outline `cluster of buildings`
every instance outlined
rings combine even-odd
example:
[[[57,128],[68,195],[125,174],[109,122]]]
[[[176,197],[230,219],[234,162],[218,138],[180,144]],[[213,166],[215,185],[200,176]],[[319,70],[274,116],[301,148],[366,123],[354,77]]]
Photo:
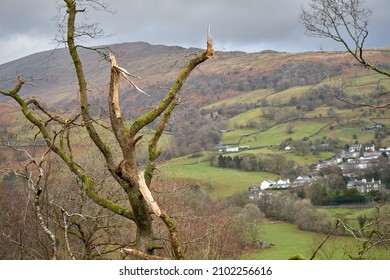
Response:
[[[376,123],[375,125],[363,128],[362,131],[368,132],[369,131],[376,130],[380,130],[385,128],[385,125],[381,123]]]
[[[268,179],[261,182],[262,183],[258,186],[251,186],[248,190],[250,199],[255,200],[261,197],[263,192],[263,191],[270,190],[278,190],[298,187],[313,183],[316,179],[316,177],[303,175],[305,176],[299,176],[293,181],[288,180],[290,179],[282,179],[276,180],[278,181]]]
[[[314,168],[316,172],[328,166],[338,165],[343,171],[343,174],[348,177],[355,177],[353,171],[365,169],[373,164],[381,155],[385,154],[390,158],[390,147],[378,149],[377,151],[374,144],[363,145],[361,144],[355,144],[349,146],[348,150],[343,150],[336,156],[328,160],[323,161],[318,164]]]
[[[317,175],[321,169],[331,166],[339,166],[343,172],[344,176],[351,178],[348,182],[346,186],[347,189],[356,189],[362,196],[372,191],[385,191],[385,185],[379,180],[370,179],[368,180],[365,178],[358,180],[355,171],[364,170],[378,160],[379,157],[385,154],[390,158],[390,147],[383,149],[376,150],[374,144],[364,145],[359,144],[349,145],[348,150],[343,150],[336,156],[328,160],[319,163],[312,169],[314,169],[311,175],[298,176],[295,180],[291,181],[288,179],[270,180],[268,179],[261,182],[259,186],[252,186],[248,188],[249,198],[255,200],[261,197],[264,191],[285,189],[298,187],[312,184],[318,177]]]
[[[291,183],[289,179],[280,179],[276,181],[272,180],[265,180],[260,184],[259,188],[260,190],[273,189],[284,189],[292,187],[297,187],[302,186],[306,184],[312,183],[315,179],[315,177],[304,175],[306,176],[299,176],[292,182]]]
[[[363,195],[368,193],[371,191],[382,191],[384,187],[381,182],[381,180],[377,181],[376,182],[373,178],[371,181],[366,181],[368,180],[364,179],[359,180],[355,179],[348,182],[347,187],[349,189],[357,189],[359,193]]]

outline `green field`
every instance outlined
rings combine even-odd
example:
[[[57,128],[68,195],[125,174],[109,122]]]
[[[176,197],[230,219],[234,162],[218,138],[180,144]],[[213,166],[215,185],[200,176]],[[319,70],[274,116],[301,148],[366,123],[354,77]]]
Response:
[[[277,153],[287,158],[285,159],[288,160],[292,160],[298,164],[299,165],[309,165],[316,164],[322,160],[326,160],[333,157],[336,154],[332,152],[322,152],[318,154],[309,153],[304,156],[297,155],[296,153],[289,151],[281,151]]]
[[[267,101],[272,104],[275,103],[279,103],[284,104],[288,102],[289,102],[292,97],[298,97],[309,90],[309,89],[313,87],[312,85],[307,85],[305,86],[299,86],[291,87],[283,91],[278,92],[268,96]]]
[[[251,123],[258,127],[262,121],[262,108],[255,108],[243,114],[238,115],[228,120],[228,128],[233,130],[222,134],[222,142],[228,144],[239,144],[243,146],[250,146],[251,148],[271,146],[277,146],[290,137],[294,140],[300,140],[306,137],[313,141],[318,140],[322,141],[327,138],[338,139],[342,145],[356,143],[368,143],[375,139],[375,131],[366,132],[361,130],[376,123],[382,123],[390,128],[390,113],[386,110],[381,113],[377,110],[363,117],[362,114],[367,113],[366,109],[355,110],[339,109],[335,109],[328,107],[320,107],[305,114],[305,118],[289,121],[281,124],[275,125],[266,130],[261,130],[257,128],[241,129]],[[383,145],[390,145],[390,136],[381,141]],[[267,125],[274,125],[271,121]],[[331,118],[327,116],[331,113]]]
[[[363,94],[369,94],[376,90],[379,84],[380,85],[386,87],[390,87],[389,79],[384,79],[384,76],[380,74],[366,74],[364,75],[360,75],[349,77],[346,80],[347,87],[347,91],[354,94],[358,93]]]
[[[306,258],[310,258],[317,247],[326,237],[326,235],[305,231],[299,230],[296,225],[282,222],[275,223],[265,222],[259,226],[260,238],[270,244],[275,244],[272,247],[251,252],[243,256],[244,259],[275,260],[286,260],[291,257],[300,254]],[[317,254],[315,259],[334,260],[340,260],[349,259],[347,253],[355,256],[362,245],[352,237],[344,236],[334,236],[329,239]],[[377,250],[367,252],[367,258],[372,259],[388,259],[388,255],[385,250],[377,249]]]
[[[251,147],[271,146],[280,144],[288,138],[292,138],[294,140],[300,140],[305,137],[309,137],[320,131],[320,130],[329,125],[332,120],[326,119],[312,119],[302,120],[300,119],[281,124],[273,127],[265,131],[254,134],[249,136],[242,139],[240,143],[242,145],[247,145]],[[289,126],[292,126],[292,133],[287,132]]]
[[[345,125],[345,127],[333,129],[325,129],[318,134],[317,137],[313,138],[314,139],[318,138],[319,139],[323,139],[324,137],[329,138],[336,138],[343,142],[343,143],[347,143],[351,144],[356,142],[357,141],[360,143],[367,143],[372,142],[370,141],[374,139],[375,133],[373,132],[365,132],[359,127],[346,127]]]
[[[368,208],[364,207],[358,208],[352,207],[348,208],[334,207],[335,208],[329,207],[328,207],[321,208],[336,217],[340,217],[348,220],[352,219],[356,219],[359,215],[371,215],[373,210],[372,208]]]
[[[300,254],[306,257],[310,257],[312,253],[314,241],[320,235],[310,232],[306,232],[298,230],[295,225],[287,223],[272,223],[266,222],[259,226],[260,238],[270,244],[274,244],[274,246],[269,248],[263,249],[245,256],[245,258],[249,259],[272,260],[286,260],[295,255]]]
[[[263,108],[256,108],[250,110],[243,114],[240,114],[229,119],[227,123],[227,128],[230,129],[235,129],[241,127],[241,126],[246,127],[251,122],[258,124],[259,124],[263,114],[262,109]]]
[[[241,191],[246,191],[250,185],[260,185],[261,182],[266,179],[273,179],[277,178],[277,175],[264,172],[246,172],[238,170],[218,168],[212,167],[208,161],[204,161],[204,157],[195,159],[188,157],[184,157],[169,161],[167,164],[163,165],[160,169],[167,177],[178,179],[186,179],[194,182],[200,185],[204,189],[213,197],[226,197]]]
[[[246,191],[249,186],[258,185],[265,179],[276,179],[280,177],[279,175],[265,172],[247,172],[235,169],[223,168],[217,168],[210,165],[210,158],[213,153],[204,153],[203,157],[195,158],[189,156],[173,159],[163,164],[159,169],[163,174],[171,178],[178,179],[187,179],[202,186],[212,197],[226,197],[241,191]],[[310,153],[303,157],[297,155],[293,152],[289,151],[278,151],[267,148],[263,149],[250,150],[232,154],[232,156],[237,155],[253,154],[258,157],[263,158],[269,157],[278,154],[283,155],[288,160],[293,160],[300,165],[309,165],[317,163],[321,160],[329,159],[335,154],[330,152],[324,152],[317,155]]]

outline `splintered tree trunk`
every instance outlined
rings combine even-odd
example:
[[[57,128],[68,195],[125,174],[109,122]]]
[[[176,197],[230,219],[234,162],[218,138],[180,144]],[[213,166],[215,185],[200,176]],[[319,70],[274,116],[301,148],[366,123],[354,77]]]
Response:
[[[93,200],[104,207],[113,210],[118,214],[130,219],[137,225],[135,249],[148,254],[153,254],[156,249],[152,224],[152,213],[163,220],[170,235],[172,251],[176,259],[185,259],[174,221],[165,213],[155,208],[156,204],[148,189],[153,175],[155,161],[161,153],[157,148],[157,144],[173,110],[176,106],[179,92],[184,82],[195,68],[200,64],[213,56],[214,52],[210,35],[210,28],[208,33],[207,48],[204,52],[190,59],[178,76],[174,84],[163,99],[150,111],[140,116],[128,127],[125,123],[121,115],[119,100],[119,79],[121,75],[138,90],[142,91],[127,77],[129,73],[124,69],[118,66],[114,55],[110,54],[111,66],[111,75],[109,91],[109,112],[111,127],[122,152],[123,159],[119,165],[115,166],[112,154],[95,129],[88,110],[88,100],[87,85],[81,63],[74,40],[75,18],[76,14],[84,10],[76,10],[76,2],[72,0],[63,0],[67,3],[68,24],[67,42],[70,54],[73,60],[79,83],[81,112],[82,117],[90,137],[104,156],[109,172],[127,194],[132,209],[125,216],[117,206],[113,207],[113,203],[108,202],[91,191],[90,196]],[[149,144],[149,159],[145,173],[140,175],[137,165],[136,146],[141,137],[140,132],[143,128],[157,119],[161,115],[163,115],[153,137]],[[93,179],[91,178],[87,181],[93,186]]]
[[[116,169],[113,157],[109,148],[103,141],[95,129],[89,113],[89,106],[87,88],[87,83],[85,79],[83,67],[77,51],[77,46],[74,41],[75,37],[75,20],[77,12],[83,12],[83,10],[77,10],[76,3],[72,0],[65,0],[67,5],[68,19],[67,42],[70,54],[72,58],[79,83],[81,115],[90,137],[106,159],[107,166],[112,176],[121,186],[127,194],[132,210],[129,215],[124,216],[135,222],[137,230],[136,237],[136,248],[141,251],[152,254],[154,238],[152,227],[152,219],[149,212],[148,206],[144,200],[138,188],[136,167],[135,146],[136,142],[131,139],[126,139],[125,129],[120,115],[120,111],[116,112],[119,108],[112,109],[113,115],[110,116],[114,133],[122,150],[124,159]],[[118,86],[118,76],[117,70],[113,68],[111,73],[110,96],[114,86],[114,93]],[[105,206],[101,202],[101,198],[96,194],[87,192],[92,200],[112,211],[112,204],[108,202]],[[86,178],[87,186],[93,186],[93,178]],[[109,98],[118,107],[118,99]],[[115,112],[119,114],[115,116]],[[124,213],[117,213],[121,215]]]
[[[162,152],[157,150],[158,141],[173,110],[177,104],[178,93],[181,88],[183,83],[195,67],[209,58],[213,56],[212,42],[208,33],[207,50],[190,60],[180,73],[175,83],[161,102],[149,112],[137,118],[127,130],[121,115],[119,100],[119,78],[121,74],[127,80],[128,71],[118,66],[115,56],[110,53],[111,67],[111,74],[109,96],[109,111],[111,126],[122,152],[123,158],[117,169],[118,181],[126,192],[129,198],[134,214],[134,221],[137,226],[137,230],[136,249],[149,254],[153,254],[155,248],[151,214],[154,214],[164,222],[169,232],[171,241],[171,247],[176,259],[184,259],[185,257],[180,243],[176,226],[172,219],[165,213],[161,211],[152,196],[148,188],[151,182],[154,168],[154,162]],[[154,135],[149,143],[149,160],[144,174],[139,174],[136,162],[136,146],[142,135],[137,136],[141,129],[155,120],[161,113],[163,115]]]
[[[126,133],[125,124],[122,118],[119,103],[119,79],[121,72],[120,68],[117,64],[115,56],[110,53],[111,67],[111,74],[108,99],[110,120],[113,131],[118,143],[121,148],[123,159],[118,166],[116,171],[117,177],[114,177],[126,193],[133,210],[134,216],[133,220],[136,225],[136,243],[135,247],[139,250],[148,254],[153,254],[154,246],[154,236],[153,232],[151,212],[140,190],[138,173],[138,169],[136,163],[136,145],[138,140]]]
[[[128,198],[133,210],[134,216],[133,220],[136,225],[136,241],[135,248],[139,250],[148,254],[153,254],[154,249],[154,235],[152,225],[152,221],[151,212],[140,190],[138,182],[138,176],[135,171],[136,171],[136,167],[128,163],[125,159],[119,167],[121,169],[119,170],[120,176],[123,180],[121,184],[123,189],[126,191]]]
[[[207,46],[205,51],[189,60],[178,76],[175,82],[164,98],[150,111],[138,117],[128,128],[121,115],[119,100],[119,79],[121,75],[138,90],[142,91],[127,77],[129,73],[124,69],[118,66],[114,55],[110,53],[111,69],[111,74],[108,99],[110,121],[113,132],[121,149],[123,159],[118,166],[114,167],[112,156],[109,150],[95,131],[88,112],[88,102],[86,84],[82,67],[73,39],[74,17],[77,12],[74,2],[67,0],[69,18],[68,31],[68,42],[69,50],[73,59],[79,80],[80,90],[80,102],[83,120],[85,121],[87,129],[91,138],[106,158],[107,165],[113,178],[119,183],[127,195],[132,208],[131,219],[137,225],[135,249],[147,254],[152,255],[156,249],[152,224],[152,214],[156,215],[165,223],[170,236],[172,251],[176,259],[185,259],[175,223],[166,213],[161,211],[155,202],[148,188],[153,175],[155,161],[161,153],[157,148],[157,144],[163,132],[171,114],[177,104],[179,92],[184,82],[197,66],[214,55],[209,27],[208,33]],[[143,128],[157,119],[161,115],[163,115],[149,144],[149,160],[144,174],[140,174],[137,165],[136,146],[141,137],[140,132]]]
[[[212,40],[208,37],[206,50],[189,60],[178,76],[175,82],[164,98],[153,108],[148,112],[140,116],[130,125],[125,124],[120,111],[119,96],[119,79],[121,75],[138,90],[142,92],[126,75],[131,76],[126,70],[118,66],[114,56],[110,54],[111,66],[111,75],[109,91],[109,113],[111,127],[122,153],[121,162],[113,154],[110,147],[104,142],[104,137],[95,129],[94,122],[89,111],[88,91],[82,63],[77,50],[78,46],[75,43],[75,37],[81,36],[75,30],[75,24],[76,14],[85,11],[85,9],[78,10],[76,6],[77,0],[63,0],[66,4],[68,16],[67,25],[67,44],[74,66],[78,81],[79,91],[80,114],[73,118],[65,120],[52,114],[43,108],[36,99],[25,100],[18,94],[24,83],[21,77],[18,77],[18,82],[15,88],[8,92],[0,90],[1,94],[11,97],[18,103],[25,118],[38,128],[50,150],[57,154],[74,174],[83,182],[86,194],[96,204],[114,213],[134,222],[136,226],[136,238],[134,248],[123,250],[123,252],[138,258],[153,259],[160,258],[153,255],[157,248],[162,248],[155,244],[152,222],[152,214],[161,219],[165,225],[169,235],[171,247],[169,251],[175,259],[185,259],[176,225],[174,221],[165,212],[160,209],[149,190],[155,168],[154,163],[162,152],[157,144],[174,109],[178,103],[179,92],[184,82],[198,65],[213,56]],[[86,129],[90,138],[105,159],[105,165],[110,174],[118,183],[126,194],[132,209],[125,207],[108,198],[102,196],[96,191],[94,177],[90,174],[78,163],[74,161],[69,142],[67,150],[61,142],[56,142],[57,134],[46,126],[49,121],[42,119],[40,115],[27,106],[33,106],[48,119],[62,126],[64,131],[68,131],[73,123],[81,116],[83,125]],[[154,134],[149,143],[148,150],[149,158],[145,171],[141,173],[137,165],[137,144],[142,137],[142,129],[156,120],[161,115]]]

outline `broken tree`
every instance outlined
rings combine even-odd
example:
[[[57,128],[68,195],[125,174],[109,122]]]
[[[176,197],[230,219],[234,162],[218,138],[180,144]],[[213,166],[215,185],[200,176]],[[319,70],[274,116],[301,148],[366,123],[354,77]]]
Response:
[[[184,259],[185,257],[174,221],[158,206],[149,189],[155,169],[155,162],[162,153],[158,148],[157,144],[173,111],[178,104],[179,92],[183,84],[193,70],[201,63],[212,57],[214,53],[210,36],[208,31],[207,49],[189,60],[164,98],[151,110],[135,119],[131,124],[127,124],[122,117],[119,100],[119,81],[121,77],[141,91],[131,80],[131,75],[124,69],[118,65],[114,55],[110,53],[111,69],[111,75],[109,89],[109,105],[110,129],[114,134],[121,151],[121,159],[118,164],[118,158],[113,156],[113,152],[96,129],[96,122],[92,117],[89,110],[88,85],[78,51],[79,45],[74,41],[79,35],[75,24],[77,14],[85,12],[85,9],[78,9],[78,1],[70,0],[64,0],[67,10],[67,26],[66,43],[73,62],[78,81],[80,113],[71,118],[66,119],[53,114],[42,106],[37,99],[23,99],[19,93],[24,84],[23,78],[19,76],[16,86],[11,91],[0,91],[4,95],[13,99],[18,103],[25,118],[38,129],[46,144],[52,152],[58,155],[67,166],[84,184],[84,190],[90,199],[99,205],[133,222],[136,226],[136,238],[132,250],[123,250],[123,252],[141,252],[131,254],[136,257],[155,254],[156,249],[162,247],[156,244],[152,224],[153,215],[160,218],[166,226],[170,237],[171,250],[175,259]],[[69,144],[70,140],[68,132],[80,118],[82,126],[86,129],[91,140],[103,156],[107,170],[124,191],[131,208],[120,205],[108,197],[104,197],[96,191],[94,177],[85,170],[81,164],[75,161]],[[142,129],[156,120],[158,118],[158,124],[148,146],[148,161],[145,171],[139,170],[137,163],[137,146],[142,136]],[[48,129],[46,125],[49,120],[61,126],[61,132],[56,132]],[[37,113],[45,115],[44,121]],[[62,137],[66,137],[66,141],[59,141]],[[31,110],[32,106],[36,111]]]

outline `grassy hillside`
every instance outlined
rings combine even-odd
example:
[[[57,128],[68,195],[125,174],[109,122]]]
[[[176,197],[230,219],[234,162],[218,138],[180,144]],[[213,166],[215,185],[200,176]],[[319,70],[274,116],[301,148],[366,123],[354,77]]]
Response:
[[[390,128],[390,112],[386,110],[361,107],[353,108],[346,108],[345,104],[331,105],[326,104],[307,110],[299,109],[297,105],[288,105],[293,99],[298,100],[313,89],[329,84],[335,83],[335,80],[324,80],[315,85],[295,86],[279,92],[269,89],[249,91],[209,104],[200,109],[213,113],[220,118],[226,117],[226,132],[221,133],[221,141],[225,144],[237,144],[241,146],[247,146],[251,149],[231,156],[253,154],[258,157],[264,158],[278,154],[300,165],[311,165],[334,156],[336,152],[322,151],[315,154],[311,152],[300,155],[296,152],[279,149],[279,145],[287,140],[292,141],[305,140],[306,143],[321,143],[333,139],[337,141],[339,149],[356,142],[365,144],[373,141],[378,145],[386,146],[390,145],[390,136],[384,132],[379,141],[376,131],[365,132],[361,129],[381,122]],[[218,184],[218,191],[208,190],[220,194],[230,195],[233,190],[241,190],[253,184],[257,184],[264,175],[269,178],[278,178],[278,174],[263,174],[260,178],[257,174],[252,182],[253,174],[231,169],[226,170],[213,167],[206,161],[195,162],[190,165],[177,165],[174,161],[165,165],[170,167],[165,171],[171,177],[187,178],[200,182],[209,181],[208,185]],[[347,78],[347,92],[371,93],[379,85],[388,87],[388,81],[377,75],[360,72],[353,72]],[[274,119],[266,118],[271,109],[274,115]],[[224,184],[219,182],[221,177],[227,179]],[[228,176],[233,175],[233,180]],[[284,119],[278,119],[281,115]]]
[[[277,148],[288,139],[292,141],[323,142],[330,138],[339,140],[339,146],[356,142],[363,143],[377,141],[375,132],[363,132],[362,128],[380,122],[390,126],[390,112],[386,110],[372,110],[365,108],[346,108],[341,104],[326,98],[322,103],[315,102],[322,98],[320,90],[322,86],[343,84],[347,93],[360,95],[369,94],[381,87],[390,88],[390,81],[357,66],[346,52],[322,52],[288,53],[266,51],[255,53],[229,52],[218,52],[213,60],[207,62],[191,75],[183,89],[183,102],[176,112],[168,134],[164,136],[161,146],[168,148],[178,135],[186,135],[187,131],[182,131],[183,127],[203,130],[209,124],[208,134],[228,130],[219,134],[221,142],[251,147],[247,152],[263,157],[278,154],[301,165],[311,164],[330,156],[330,152],[300,156]],[[189,55],[201,50],[155,45],[139,42],[113,45],[111,49],[117,53],[119,64],[130,72],[143,78],[139,85],[150,93],[151,97],[138,94],[123,85],[121,89],[121,103],[125,117],[130,120],[155,104],[163,95],[172,82]],[[16,73],[21,74],[30,85],[23,89],[25,96],[36,96],[50,109],[59,113],[74,109],[77,98],[77,83],[67,49],[59,49],[54,52],[48,51],[29,56],[0,66],[1,87],[5,89],[13,87]],[[166,163],[162,170],[169,176],[194,180],[205,186],[209,185],[212,194],[226,196],[260,182],[265,178],[276,178],[278,174],[249,173],[231,169],[227,170],[211,167],[206,156],[189,163],[192,159],[182,158]],[[109,63],[100,62],[96,53],[82,50],[81,55],[90,87],[91,109],[99,118],[105,112],[100,109],[105,105]],[[25,121],[21,121],[13,106],[6,97],[0,97],[0,121],[8,125],[17,136],[17,141],[26,143],[35,136],[35,131],[29,129]],[[366,50],[367,59],[375,63],[390,63],[390,48]],[[193,133],[185,144],[182,137],[175,146],[190,146],[192,137],[198,145],[204,138],[193,137],[201,133]],[[390,136],[382,135],[381,145],[390,145]],[[212,149],[215,143],[201,143],[201,149]],[[84,141],[87,136],[81,131],[75,142]],[[143,152],[147,144],[145,136],[139,150]],[[108,132],[105,138],[107,142],[113,142],[112,136]],[[193,117],[201,112],[202,117]]]
[[[247,145],[251,147],[267,146],[278,145],[283,142],[287,138],[291,138],[296,141],[305,137],[309,137],[317,133],[322,129],[328,126],[332,121],[328,119],[312,119],[305,119],[293,120],[282,124],[276,125],[273,127],[264,131],[255,133],[245,137],[243,137],[240,143],[242,145]],[[290,134],[288,131],[288,126],[292,126],[292,131]]]
[[[159,167],[159,171],[170,178],[177,179],[185,179],[199,185],[214,198],[219,197],[227,197],[242,191],[247,191],[248,187],[260,185],[263,180],[270,179],[279,179],[280,175],[267,172],[246,172],[241,170],[225,168],[218,168],[210,165],[210,159],[214,153],[206,152],[199,157],[186,156],[170,160]],[[277,155],[281,155],[288,160],[292,160],[299,165],[304,165],[308,166],[332,157],[335,154],[331,152],[324,152],[317,154],[310,153],[304,156],[300,156],[294,153],[287,151],[268,148],[257,149],[249,150],[238,153],[231,154],[232,157],[238,155],[243,156],[247,154],[252,154],[262,159],[271,157]]]
[[[389,81],[356,66],[347,53],[341,52],[317,52],[295,53],[269,52],[246,53],[234,52],[217,52],[214,59],[203,64],[200,70],[192,75],[186,87],[186,95],[190,95],[193,103],[204,108],[241,103],[246,104],[257,102],[263,98],[268,97],[270,102],[276,101],[281,102],[287,101],[291,96],[299,95],[310,87],[327,80],[325,72],[333,70],[340,74],[349,86],[366,86],[371,89],[379,85],[389,87]],[[11,88],[15,84],[16,78],[16,73],[22,75],[31,86],[23,89],[24,95],[37,97],[44,100],[49,106],[71,106],[72,102],[77,99],[77,83],[67,49],[57,49],[31,55],[5,64],[0,65],[0,81],[3,89]],[[132,74],[142,77],[138,84],[149,91],[153,96],[148,99],[160,98],[166,87],[171,84],[180,69],[190,55],[201,50],[170,46],[152,45],[141,42],[110,45],[110,49],[117,54],[118,63]],[[86,76],[90,84],[91,96],[97,99],[104,99],[104,93],[108,80],[109,63],[101,60],[96,52],[81,49],[80,53],[85,70]],[[366,58],[373,63],[382,63],[388,61],[390,56],[390,49],[385,48],[373,50],[366,50]],[[128,106],[135,100],[142,103],[149,102],[144,96],[138,96],[128,87],[124,86],[125,99]],[[7,101],[1,96],[0,101]],[[340,81],[336,77],[333,82]]]
[[[172,160],[165,164],[159,170],[169,177],[177,179],[186,179],[198,184],[213,197],[224,197],[232,195],[238,192],[245,191],[247,190],[248,186],[255,185],[259,185],[264,180],[270,178],[276,178],[278,175],[264,172],[247,172],[230,169],[217,168],[210,166],[209,160],[210,154],[206,153],[201,157],[194,158],[186,156]]]

